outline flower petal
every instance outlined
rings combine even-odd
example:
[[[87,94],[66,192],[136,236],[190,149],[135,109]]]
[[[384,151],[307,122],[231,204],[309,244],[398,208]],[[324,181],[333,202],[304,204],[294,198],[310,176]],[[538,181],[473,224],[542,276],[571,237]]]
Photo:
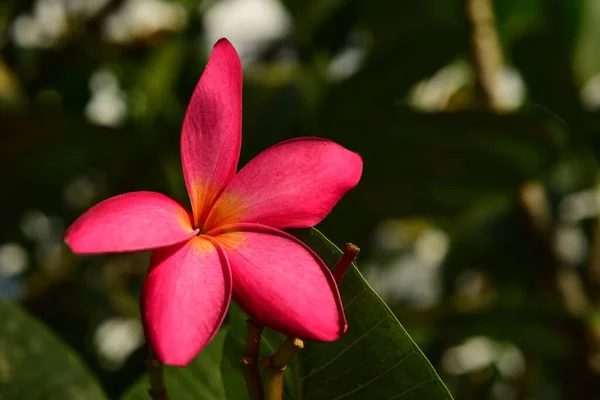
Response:
[[[226,39],[222,39],[215,44],[206,67],[193,94],[184,119],[181,138],[181,154],[183,171],[194,215],[194,226],[197,227],[204,219],[218,195],[236,173],[241,144],[242,104],[242,71],[239,58],[233,46]]]
[[[192,228],[190,215],[178,202],[163,194],[152,192],[130,192],[107,199],[92,207],[79,217],[67,230],[65,234],[65,240],[74,252],[82,254],[147,250],[171,245],[184,241],[196,235],[197,231]]]
[[[289,234],[273,228],[256,224],[236,224],[221,228],[214,232],[216,238],[223,247],[231,266],[233,278],[233,298],[249,315],[261,323],[281,333],[311,340],[332,341],[343,335],[347,326],[337,286],[331,273],[321,259],[307,246]]]
[[[206,236],[198,236],[185,243],[157,250],[152,255],[150,268],[143,285],[141,297],[141,308],[147,339],[161,361],[169,365],[183,366],[189,363],[215,335],[222,323],[227,311],[231,297],[232,283],[230,268],[224,253],[215,240]]]
[[[258,223],[278,228],[307,227],[314,226],[326,216],[343,195],[357,184],[362,173],[362,161],[360,156],[329,140],[318,138],[299,138],[280,143],[264,151],[252,160],[237,174],[218,199],[205,224],[205,231],[226,224],[243,222]]]

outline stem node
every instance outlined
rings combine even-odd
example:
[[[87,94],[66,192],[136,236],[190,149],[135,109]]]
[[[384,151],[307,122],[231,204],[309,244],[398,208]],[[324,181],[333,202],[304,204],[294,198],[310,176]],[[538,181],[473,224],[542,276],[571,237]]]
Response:
[[[257,362],[259,355],[259,350],[263,326],[259,324],[251,319],[247,319],[247,337],[244,355],[240,361],[249,397],[253,400],[262,400],[264,397],[264,392],[261,380],[260,372],[258,368]]]

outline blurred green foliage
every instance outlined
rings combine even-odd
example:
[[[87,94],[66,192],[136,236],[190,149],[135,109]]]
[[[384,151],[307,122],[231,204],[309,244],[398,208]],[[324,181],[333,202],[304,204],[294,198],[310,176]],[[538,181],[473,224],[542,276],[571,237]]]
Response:
[[[470,28],[462,1],[314,0],[249,1],[7,0],[0,2],[0,178],[4,186],[0,198],[0,295],[23,305],[80,354],[111,399],[120,397],[143,373],[145,352],[138,324],[137,294],[149,260],[147,254],[76,257],[62,244],[63,229],[90,205],[118,193],[141,189],[165,192],[187,202],[179,164],[179,130],[187,102],[202,71],[212,40],[228,35],[244,60],[244,134],[242,163],[277,141],[299,136],[326,136],[363,155],[365,170],[361,182],[318,228],[339,245],[351,240],[362,248],[359,266],[434,365],[457,399],[590,399],[600,386],[600,242],[597,180],[600,118],[600,55],[597,44],[600,8],[594,0],[506,0],[494,2],[497,26],[506,66],[500,85],[512,111],[499,114],[477,108],[470,56]],[[252,13],[275,5],[286,18],[272,21],[266,13]]]

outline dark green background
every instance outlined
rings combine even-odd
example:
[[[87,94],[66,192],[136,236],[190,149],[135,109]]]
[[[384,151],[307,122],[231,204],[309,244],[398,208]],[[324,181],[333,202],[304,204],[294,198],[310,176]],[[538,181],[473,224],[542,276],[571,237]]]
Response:
[[[363,155],[365,168],[362,181],[318,228],[339,246],[351,240],[362,248],[358,265],[365,275],[393,283],[384,291],[393,311],[430,360],[457,399],[591,399],[600,388],[600,326],[598,321],[600,240],[595,239],[597,200],[587,198],[592,212],[573,220],[565,210],[583,211],[583,205],[569,206],[572,193],[596,190],[599,114],[581,101],[583,88],[600,70],[598,44],[600,17],[593,0],[504,0],[495,2],[498,29],[506,64],[519,73],[526,91],[520,109],[498,116],[475,107],[473,78],[468,76],[470,30],[461,0],[280,0],[292,19],[290,31],[255,48],[253,61],[245,63],[242,164],[274,142],[308,134],[330,138]],[[66,31],[45,47],[19,45],[14,33],[19,20],[40,12],[38,2],[19,0],[0,1],[0,244],[15,243],[27,250],[30,268],[18,274],[0,278],[0,295],[20,303],[80,354],[110,397],[117,397],[143,373],[144,349],[140,348],[115,369],[107,368],[94,343],[94,334],[100,323],[114,317],[138,318],[136,298],[147,264],[148,254],[78,257],[62,245],[62,232],[85,208],[107,197],[132,190],[157,190],[187,201],[179,164],[179,130],[187,101],[206,62],[209,36],[202,21],[215,2],[176,1],[188,18],[180,29],[152,31],[127,43],[114,43],[103,35],[107,21],[129,1],[112,0],[89,18],[68,10]],[[120,126],[100,126],[87,120],[85,110],[93,95],[89,81],[102,68],[115,76],[128,111]],[[415,303],[402,284],[424,269],[414,250],[433,231],[447,240],[448,252],[431,276],[439,285],[439,295],[425,305]],[[413,106],[410,100],[416,84],[429,79],[449,64],[464,66],[468,78],[453,87],[448,100],[429,112]],[[542,241],[524,214],[518,199],[524,183],[538,181],[545,189],[550,224]],[[516,356],[517,370],[507,374],[500,358],[457,373],[456,347],[473,338],[491,340],[496,345],[465,353],[471,359],[489,351]],[[348,48],[362,48],[363,58],[352,75],[335,79],[328,73],[331,62]],[[555,253],[557,248],[574,251],[574,259]],[[436,249],[427,247],[418,254],[434,254]],[[54,0],[60,7],[70,2]],[[571,304],[580,297],[583,305]]]

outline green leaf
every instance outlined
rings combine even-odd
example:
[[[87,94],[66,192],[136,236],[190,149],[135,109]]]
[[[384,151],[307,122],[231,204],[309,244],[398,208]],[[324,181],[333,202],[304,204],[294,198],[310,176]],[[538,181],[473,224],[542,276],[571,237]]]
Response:
[[[165,377],[168,393],[171,399],[184,400],[188,399],[221,400],[225,398],[225,394],[220,371],[218,367],[221,362],[224,341],[228,327],[224,325],[215,337],[188,366],[181,368],[171,367],[169,366],[165,367]],[[144,375],[120,398],[123,400],[148,400],[148,377]]]
[[[101,400],[106,398],[98,384],[76,354],[39,322],[18,308],[4,301],[0,301],[0,358],[0,399],[22,399],[67,400],[72,399]]]
[[[305,348],[289,366],[285,377],[284,398],[302,400],[334,399],[395,399],[399,400],[418,399],[452,399],[451,395],[429,362],[387,306],[371,288],[353,264],[339,284],[349,326],[348,332],[339,340],[329,343],[305,342]],[[245,315],[237,306],[233,306],[229,318],[231,328],[225,340],[224,357],[221,367],[228,400],[248,399],[238,361],[242,358],[245,341]],[[315,228],[291,231],[294,235],[306,243],[332,268],[343,253]],[[282,342],[284,337],[266,329],[261,344],[261,357],[272,355]]]
[[[340,282],[340,290],[349,326],[347,333],[339,340],[329,343],[308,342],[299,357],[300,369],[299,373],[302,384],[303,399],[315,400],[320,399],[367,399],[371,400],[386,399],[404,400],[413,399],[452,399],[452,397],[432,366],[384,302],[371,288],[353,264]],[[339,249],[316,229],[296,230],[292,233],[307,244],[331,267],[336,264],[342,253]]]

